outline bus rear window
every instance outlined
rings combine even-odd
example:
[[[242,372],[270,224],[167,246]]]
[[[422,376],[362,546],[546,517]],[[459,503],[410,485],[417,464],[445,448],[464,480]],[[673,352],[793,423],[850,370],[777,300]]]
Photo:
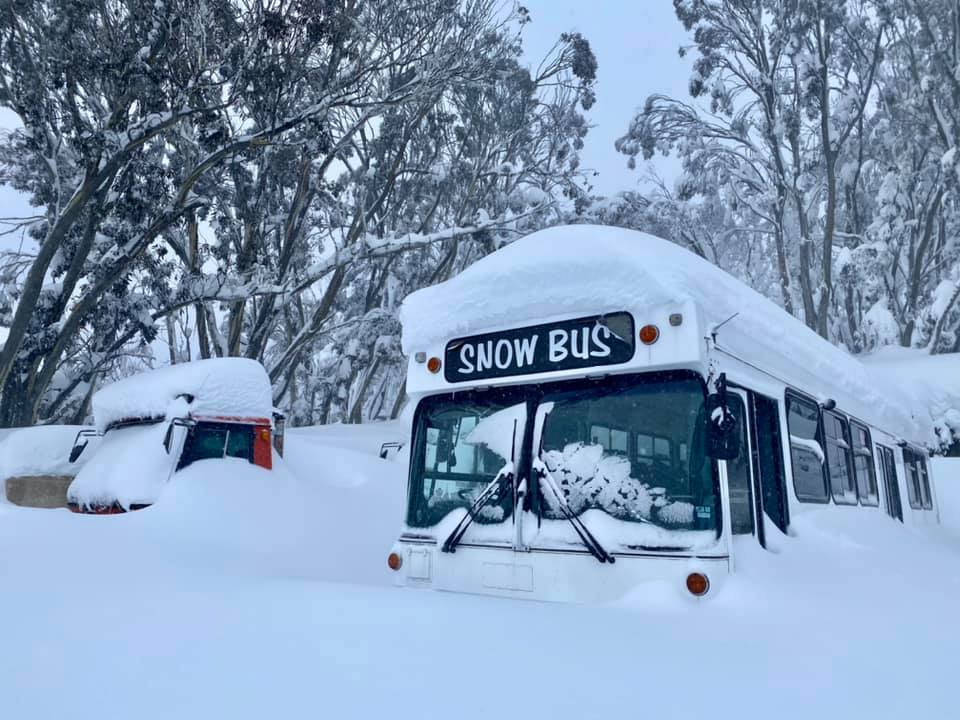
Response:
[[[234,457],[253,462],[253,428],[242,425],[214,424],[200,421],[189,431],[177,468],[181,469],[196,461],[207,459],[219,459],[225,457]]]

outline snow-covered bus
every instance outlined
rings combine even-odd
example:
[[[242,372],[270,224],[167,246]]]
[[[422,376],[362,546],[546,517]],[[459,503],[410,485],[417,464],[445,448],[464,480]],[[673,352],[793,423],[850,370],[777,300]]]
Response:
[[[748,544],[775,546],[803,512],[883,513],[907,525],[937,524],[939,515],[925,449],[934,437],[928,411],[907,394],[872,382],[864,365],[719,268],[674,244],[637,232],[595,226],[571,226],[540,231],[488,256],[448,282],[412,293],[402,306],[404,351],[410,355],[406,388],[415,406],[404,526],[387,560],[399,585],[547,600],[600,601],[618,598],[650,582],[667,583],[696,598],[715,592],[735,567],[735,549]]]
[[[104,436],[67,490],[67,505],[74,513],[113,514],[142,509],[154,503],[173,474],[199,460],[234,458],[271,470],[274,446],[282,453],[283,418],[273,410],[271,384],[263,366],[254,360],[239,358],[214,358],[159,368],[128,377],[98,390],[92,400],[96,428],[78,433],[71,456],[71,462],[85,452],[87,435]]]

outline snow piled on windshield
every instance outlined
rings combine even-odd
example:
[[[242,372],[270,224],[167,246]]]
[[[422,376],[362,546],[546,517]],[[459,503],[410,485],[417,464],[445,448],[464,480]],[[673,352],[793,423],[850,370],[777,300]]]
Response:
[[[159,368],[128,377],[103,388],[94,394],[92,401],[94,417],[97,427],[102,431],[112,423],[130,419],[163,418],[168,414],[171,404],[183,395],[191,395],[195,399],[189,405],[189,412],[195,416],[222,416],[271,418],[273,405],[270,381],[263,366],[255,360],[240,358],[213,358]]]
[[[718,332],[719,345],[771,371],[799,387],[815,388],[824,386],[824,377],[833,379],[829,387],[844,395],[836,400],[847,412],[892,429],[910,438],[931,442],[936,440],[925,409],[889,384],[880,389],[869,377],[863,364],[844,350],[829,343],[765,297],[707,261],[674,243],[632,230],[588,225],[553,227],[529,235],[485,257],[448,281],[410,293],[401,306],[404,352],[409,354],[451,339],[490,330],[528,325],[561,315],[601,313],[693,301],[703,314],[708,328],[729,320]]]
[[[484,446],[504,460],[509,461],[515,459],[515,448],[521,444],[526,420],[526,404],[518,404],[504,408],[482,418],[463,440],[464,444],[476,446]]]

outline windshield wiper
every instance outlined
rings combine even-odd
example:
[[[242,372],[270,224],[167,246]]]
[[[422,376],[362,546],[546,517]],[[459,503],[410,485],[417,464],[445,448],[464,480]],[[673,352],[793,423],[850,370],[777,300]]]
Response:
[[[500,492],[506,482],[513,483],[514,474],[512,470],[506,473],[501,472],[487,486],[476,499],[471,506],[467,508],[467,513],[461,520],[443,543],[442,551],[453,553],[469,526],[478,514],[479,510],[494,496]]]
[[[543,462],[539,460],[543,467],[538,470],[538,479],[546,482],[542,483],[547,485],[556,498],[561,512],[570,523],[591,554],[600,562],[615,563],[615,557],[609,553],[576,515],[570,509],[567,501]],[[544,493],[540,485],[540,493]]]
[[[467,513],[461,520],[443,543],[442,551],[451,553],[455,552],[456,548],[469,526],[477,516],[478,512],[486,503],[492,497],[500,492],[507,481],[513,488],[515,463],[514,459],[517,422],[514,418],[514,425],[511,449],[510,471],[505,473],[501,470],[497,475],[484,489],[467,509]],[[516,496],[516,490],[514,486],[514,495]],[[516,497],[514,502],[516,506]]]
[[[542,459],[544,431],[550,412],[546,411],[541,426],[540,442],[536,460],[541,464],[541,468],[537,470],[537,491],[538,499],[537,506],[538,528],[541,520],[542,502],[544,497],[542,480],[546,480],[547,484],[557,499],[561,512],[570,523],[591,554],[601,563],[608,562],[612,564],[615,560],[614,556],[609,553],[576,515],[570,509],[566,500]]]

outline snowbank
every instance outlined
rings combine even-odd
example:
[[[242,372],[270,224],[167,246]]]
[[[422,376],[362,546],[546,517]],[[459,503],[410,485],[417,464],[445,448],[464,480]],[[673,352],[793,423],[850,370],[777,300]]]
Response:
[[[104,435],[96,452],[92,453],[69,487],[67,494],[68,502],[85,506],[98,505],[110,505],[117,500],[125,509],[134,504],[151,504],[158,498],[174,469],[175,455],[168,455],[162,444],[167,428],[166,422],[147,425],[138,425],[114,429]]]
[[[819,508],[794,519],[791,539],[776,536],[777,552],[762,551],[752,537],[737,538],[737,572],[711,601],[693,602],[671,587],[648,587],[616,606],[557,605],[390,588],[385,559],[401,513],[406,460],[384,461],[374,457],[379,444],[365,426],[354,443],[340,427],[322,444],[323,430],[290,434],[290,463],[277,462],[272,473],[242,462],[201,461],[174,476],[161,504],[131,515],[95,517],[0,506],[0,623],[0,716],[15,718],[125,718],[134,713],[138,719],[304,717],[322,710],[346,718],[418,719],[453,715],[462,720],[545,717],[557,720],[623,716],[634,707],[642,717],[734,717],[746,720],[833,718],[950,718],[956,707],[956,649],[960,644],[955,597],[960,590],[960,547],[955,539],[903,527],[880,512],[850,513],[838,508]],[[343,488],[328,471],[328,459],[339,453],[362,481]],[[475,669],[500,667],[505,660],[524,671],[500,673],[494,683],[484,681]],[[354,450],[347,453],[331,441],[340,434]]]
[[[98,443],[98,437],[89,438],[90,444],[74,464],[69,462],[69,456],[78,432],[89,427],[69,425],[49,425],[15,429],[7,433],[0,442],[0,483],[7,478],[18,476],[43,475],[74,475],[93,454]]]
[[[387,585],[391,580],[385,559],[399,533],[404,519],[407,482],[409,427],[405,422],[391,421],[356,425],[332,425],[293,429],[287,433],[284,463],[299,479],[307,498],[304,507],[313,538],[314,556],[311,567],[322,569],[325,578],[345,582],[361,582]],[[386,460],[377,456],[383,442],[404,442],[404,447],[399,454],[391,452]]]
[[[960,458],[950,458],[934,457],[931,462],[931,470],[935,485],[935,489],[941,524],[946,527],[960,534]]]
[[[824,387],[824,378],[831,379],[829,391],[842,409],[914,440],[929,441],[934,436],[924,408],[914,404],[910,396],[888,386],[878,390],[858,360],[819,336],[778,306],[711,263],[670,242],[643,233],[612,227],[580,225],[551,228],[534,233],[485,257],[446,282],[414,292],[405,299],[401,308],[404,353],[409,354],[449,339],[505,327],[517,327],[566,314],[591,314],[692,301],[701,309],[708,327],[727,321],[717,336],[720,347],[769,369],[804,388]]]
[[[191,395],[194,399],[189,408],[193,416],[201,415],[272,418],[272,394],[269,378],[261,364],[253,360],[242,358],[216,358],[163,367],[126,378],[112,384],[95,393],[92,400],[94,416],[97,427],[103,432],[111,423],[132,419],[164,419],[171,404],[181,395]]]
[[[862,358],[877,385],[883,387],[894,385],[908,386],[916,400],[928,408],[931,420],[941,441],[946,441],[952,431],[955,437],[960,438],[960,353],[932,355],[922,349],[887,346]]]

